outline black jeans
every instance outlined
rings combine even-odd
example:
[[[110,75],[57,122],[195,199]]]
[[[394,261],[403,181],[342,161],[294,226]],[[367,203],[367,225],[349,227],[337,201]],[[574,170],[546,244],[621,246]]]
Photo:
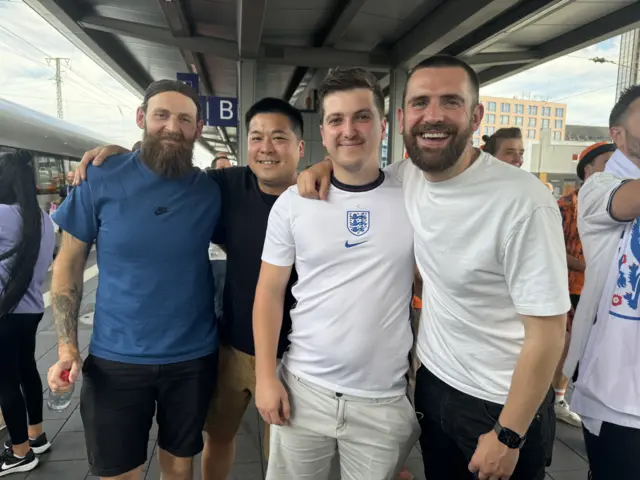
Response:
[[[35,359],[36,334],[38,325],[43,316],[43,312],[36,314],[10,314],[0,318],[0,362],[2,369],[0,376],[0,405],[12,443],[16,445],[24,443],[28,440],[28,425],[36,425],[42,423],[43,418],[43,390]]]
[[[604,422],[601,428],[599,436],[593,435],[583,425],[583,431],[590,467],[590,480],[629,479],[635,479],[640,477],[640,430]]]
[[[468,465],[475,451],[479,437],[492,430],[504,406],[482,400],[463,393],[451,387],[440,380],[423,366],[417,372],[415,396],[415,406],[422,431],[420,441],[426,478],[430,480],[471,480],[477,477],[468,471]],[[553,407],[554,393],[551,388],[527,433],[527,441],[521,450],[517,466],[510,480],[543,480],[545,475],[545,468],[550,462],[555,432],[555,415]]]

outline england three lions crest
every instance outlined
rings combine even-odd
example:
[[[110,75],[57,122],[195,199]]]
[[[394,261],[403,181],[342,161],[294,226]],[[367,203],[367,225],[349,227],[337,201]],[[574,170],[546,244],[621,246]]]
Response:
[[[348,231],[352,234],[356,236],[361,236],[368,232],[370,225],[370,211],[347,211],[347,225]]]

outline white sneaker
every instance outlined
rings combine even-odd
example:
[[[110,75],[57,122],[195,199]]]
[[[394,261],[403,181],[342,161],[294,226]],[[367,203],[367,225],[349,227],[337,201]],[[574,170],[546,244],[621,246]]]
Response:
[[[561,402],[557,402],[554,406],[555,412],[557,419],[562,421],[572,426],[577,427],[582,427],[582,422],[580,416],[571,410],[570,406],[566,400],[562,400]]]

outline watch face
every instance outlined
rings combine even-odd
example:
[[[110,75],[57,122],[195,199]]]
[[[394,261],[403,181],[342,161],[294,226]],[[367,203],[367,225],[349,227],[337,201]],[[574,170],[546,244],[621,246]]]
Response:
[[[520,446],[521,440],[520,436],[516,433],[510,430],[503,427],[499,433],[498,436],[499,441],[504,444],[510,448],[519,448]]]

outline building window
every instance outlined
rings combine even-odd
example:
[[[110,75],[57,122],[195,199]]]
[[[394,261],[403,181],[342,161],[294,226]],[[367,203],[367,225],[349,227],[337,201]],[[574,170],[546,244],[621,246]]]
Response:
[[[542,116],[548,117],[551,116],[551,108],[549,107],[543,107],[542,110]]]
[[[500,124],[503,125],[508,125],[509,123],[510,117],[507,115],[501,115],[500,120]]]
[[[549,128],[550,123],[549,119],[542,119],[541,126],[541,128]]]
[[[496,102],[490,101],[488,102],[487,103],[487,111],[491,112],[495,112],[496,110]]]
[[[561,138],[561,132],[559,131],[554,131],[553,134],[553,140],[560,140]]]
[[[488,114],[486,118],[486,123],[489,124],[495,124],[496,122],[496,118],[495,114]]]
[[[538,113],[538,108],[537,106],[529,105],[528,108],[528,114],[531,115],[537,115]]]
[[[502,103],[501,106],[501,112],[504,113],[510,113],[510,109],[511,105],[507,103]]]
[[[527,138],[530,139],[535,139],[536,135],[536,130],[530,129],[528,130],[527,131]]]
[[[537,119],[534,117],[530,117],[528,121],[528,126],[531,127],[536,127],[537,125]]]
[[[524,105],[522,104],[516,104],[515,107],[515,112],[513,113],[522,114],[524,113]]]
[[[563,121],[561,120],[555,120],[554,125],[556,129],[562,129],[563,127]]]
[[[514,125],[517,126],[521,127],[523,124],[523,117],[519,116],[515,117],[514,118]]]
[[[473,140],[473,146],[475,147],[479,147],[479,139],[478,137],[474,137]]]
[[[484,126],[484,135],[492,135],[495,131],[495,127]]]
[[[563,117],[564,115],[564,108],[556,108],[555,111],[555,116],[558,117]]]

